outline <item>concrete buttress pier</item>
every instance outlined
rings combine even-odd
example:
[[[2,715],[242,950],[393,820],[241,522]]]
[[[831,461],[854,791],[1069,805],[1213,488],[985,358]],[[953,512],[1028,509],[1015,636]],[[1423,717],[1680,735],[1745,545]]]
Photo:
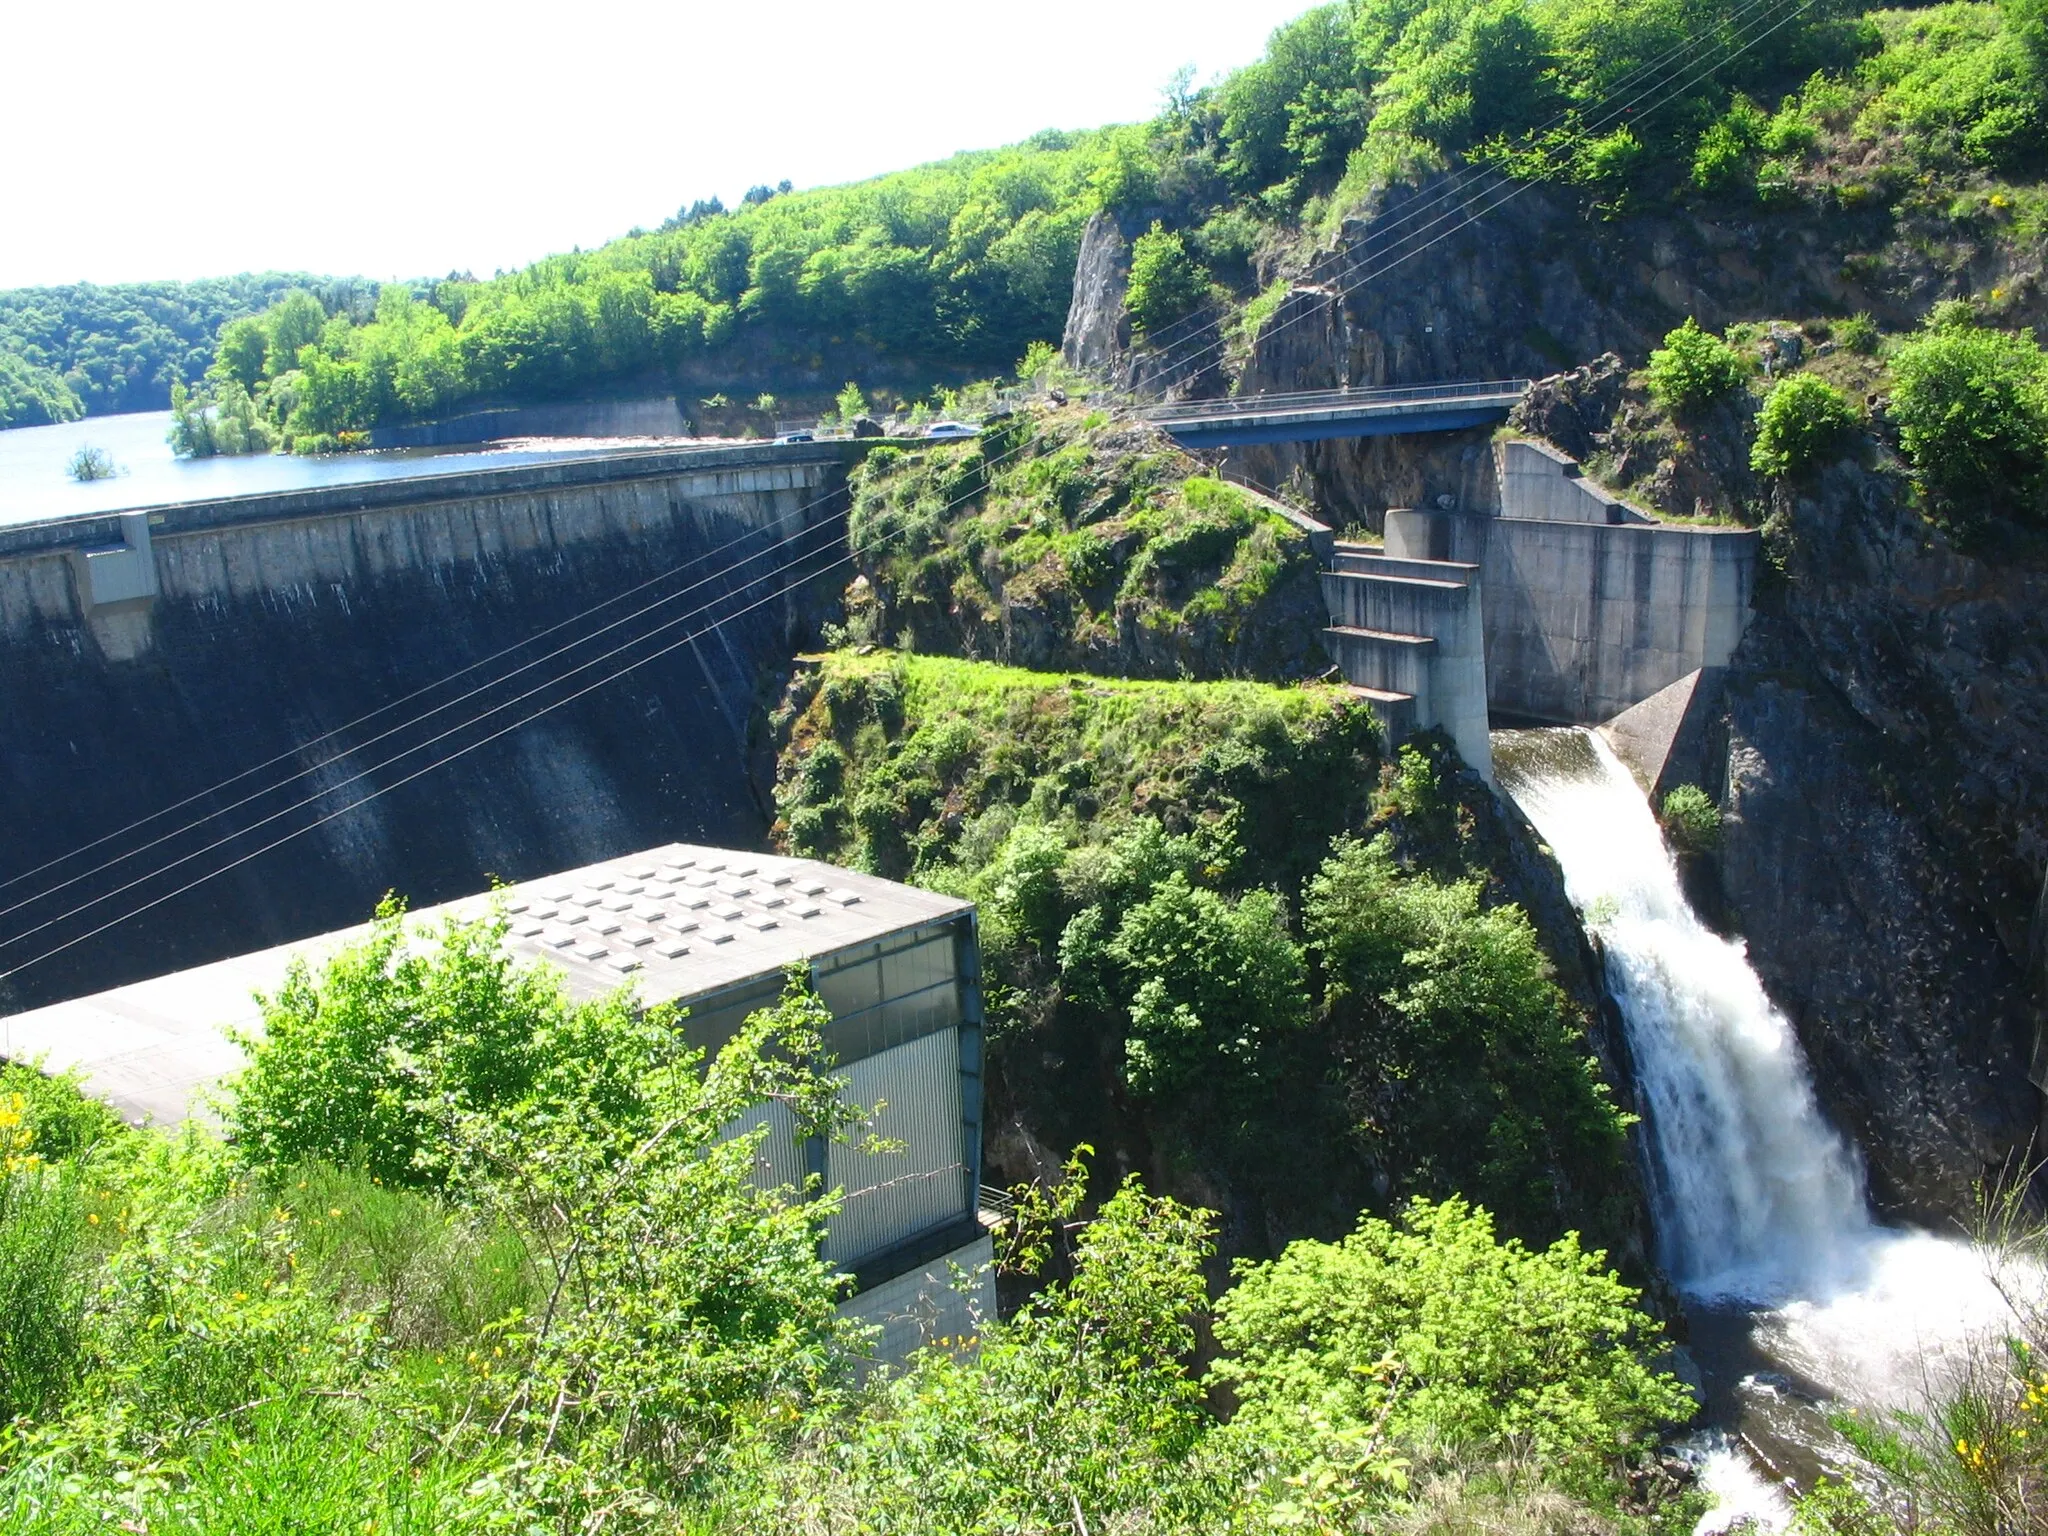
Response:
[[[0,940],[50,920],[51,926],[0,948],[0,971],[158,896],[149,912],[0,983],[0,1011],[37,1005],[360,921],[394,887],[416,904],[666,841],[758,845],[771,816],[750,787],[748,731],[765,671],[785,659],[844,581],[845,471],[865,445],[822,443],[620,455],[148,509],[0,529],[0,801],[7,828],[0,879],[106,839],[101,847],[7,890],[4,905],[160,837],[160,845],[7,916]],[[192,877],[254,853],[221,877],[174,895]],[[132,880],[137,884],[67,919],[61,914]],[[410,783],[397,781],[467,747],[462,756]],[[131,823],[190,798],[192,803],[132,830]],[[305,834],[264,853],[261,845],[302,826]],[[377,799],[310,825],[382,788]]]

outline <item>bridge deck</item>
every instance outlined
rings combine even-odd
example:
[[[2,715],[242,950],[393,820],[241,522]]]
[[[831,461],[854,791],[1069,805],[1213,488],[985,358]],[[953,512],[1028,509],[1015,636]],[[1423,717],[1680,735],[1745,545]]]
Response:
[[[1222,401],[1183,403],[1151,408],[1144,415],[1185,445],[1195,447],[1320,440],[1455,430],[1503,420],[1527,392],[1529,380],[1460,382],[1392,388],[1346,389],[1247,396]]]

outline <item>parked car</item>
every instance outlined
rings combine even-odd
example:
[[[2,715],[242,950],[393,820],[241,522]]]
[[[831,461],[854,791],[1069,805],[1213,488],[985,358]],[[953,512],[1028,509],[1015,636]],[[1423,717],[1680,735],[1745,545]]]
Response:
[[[956,421],[940,421],[930,424],[926,429],[924,435],[928,438],[959,438],[977,435],[979,428]]]

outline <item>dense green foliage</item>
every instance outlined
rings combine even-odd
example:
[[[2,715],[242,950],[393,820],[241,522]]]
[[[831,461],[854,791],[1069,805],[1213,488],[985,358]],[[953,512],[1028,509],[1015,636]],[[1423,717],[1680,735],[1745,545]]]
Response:
[[[1582,1021],[1550,979],[1552,967],[1520,907],[1482,904],[1482,879],[1447,879],[1401,866],[1389,834],[1366,841],[1341,838],[1302,895],[1303,923],[1324,977],[1323,1010],[1333,1049],[1346,1068],[1350,1113],[1407,1164],[1402,1184],[1433,1193],[1468,1192],[1537,1231],[1536,1211],[1561,1212],[1574,1189],[1614,1188],[1625,1151],[1619,1134],[1625,1124],[1586,1050]],[[1438,800],[1419,759],[1403,757],[1409,796]],[[1412,803],[1404,814],[1412,822],[1440,811]]]
[[[1993,511],[2010,511],[2041,522],[2039,495],[2048,466],[2048,361],[2030,333],[2006,334],[1964,322],[1936,324],[1902,344],[1890,362],[1895,383],[1891,405],[1903,448],[1941,507],[1966,525]]]
[[[572,1007],[554,973],[515,965],[500,947],[497,926],[447,922],[437,948],[423,953],[411,947],[401,908],[387,903],[367,939],[333,959],[316,979],[303,961],[295,961],[278,991],[263,1000],[263,1045],[238,1089],[226,1122],[229,1141],[253,1167],[286,1167],[313,1160],[358,1167],[386,1185],[444,1188],[451,1174],[443,1148],[447,1117],[506,1116],[536,1098],[559,1102],[570,1090],[553,1076],[564,1062],[573,1063],[575,1095],[591,1103],[599,1118],[629,1135],[646,1129],[630,1073],[640,1064],[612,1055],[607,1042],[632,1036],[636,1027],[622,996]]]
[[[287,290],[300,285],[323,288],[328,306],[344,310],[363,299],[356,286],[285,274],[263,273],[186,283],[168,282],[0,290],[0,428],[76,419],[79,415],[166,408],[173,383],[195,381],[212,362],[216,338],[228,322],[263,310]]]
[[[854,473],[850,533],[869,589],[854,593],[849,639],[906,642],[921,651],[1139,676],[1296,676],[1324,669],[1317,633],[1325,620],[1308,540],[1294,525],[1234,485],[1216,479],[1162,434],[1074,408],[1024,411],[998,421],[976,441],[918,450],[876,449]]]
[[[17,354],[0,351],[0,427],[48,425],[78,419],[83,413],[83,405],[61,376],[49,368],[36,366]]]
[[[1562,1475],[1597,1479],[1615,1454],[1661,1424],[1686,1417],[1692,1404],[1683,1386],[1645,1366],[1639,1354],[1658,1331],[1635,1307],[1637,1297],[1569,1234],[1539,1253],[1496,1240],[1488,1213],[1456,1199],[1437,1204],[1417,1199],[1393,1223],[1368,1218],[1342,1243],[1296,1242],[1274,1262],[1238,1265],[1235,1286],[1218,1303],[1216,1335],[1226,1355],[1213,1372],[1238,1398],[1239,1422],[1297,1435],[1312,1422],[1334,1437],[1380,1430],[1400,1440],[1428,1431],[1466,1442],[1520,1442]]]
[[[1372,1192],[1483,1197],[1516,1232],[1554,1233],[1562,1221],[1619,1234],[1627,1219],[1625,1123],[1588,1058],[1581,1017],[1558,988],[1528,920],[1494,883],[1501,833],[1486,791],[1455,788],[1442,750],[1405,752],[1385,780],[1370,712],[1339,689],[1065,678],[952,660],[838,654],[798,681],[779,721],[787,740],[778,797],[791,848],[974,897],[980,908],[995,1070],[1044,1133],[1082,1142],[1122,1135],[1113,1103],[1138,1104],[1163,1174],[1199,1166],[1310,1228],[1344,1200],[1343,1225]],[[1306,1189],[1292,1173],[1307,1160],[1324,1168],[1323,1182]],[[1037,1065],[1052,1056],[1071,1064],[1050,1077]]]
[[[1758,474],[1779,476],[1803,474],[1842,450],[1859,421],[1854,407],[1839,389],[1818,376],[1803,373],[1789,376],[1772,387],[1759,413],[1757,433],[1751,452],[1751,468]]]
[[[1700,412],[1740,388],[1748,376],[1748,367],[1739,354],[1723,339],[1701,329],[1691,316],[1684,323],[1666,335],[1663,347],[1651,351],[1646,372],[1653,397],[1671,412],[1680,416]]]
[[[1526,1453],[1534,1429],[1582,1507],[1535,1476],[1475,1491],[1495,1515],[1535,1496],[1585,1522],[1605,1509],[1631,1531],[1683,1531],[1693,1506],[1621,1507],[1625,1471],[1648,1449],[1658,1410],[1682,1417],[1690,1404],[1654,1367],[1654,1326],[1572,1238],[1539,1255],[1493,1241],[1484,1211],[1418,1206],[1378,1245],[1374,1294],[1329,1293],[1332,1371],[1356,1398],[1348,1351],[1369,1348],[1386,1410],[1366,1426],[1273,1339],[1274,1305],[1295,1269],[1322,1264],[1363,1280],[1358,1246],[1296,1245],[1278,1265],[1248,1271],[1219,1314],[1232,1346],[1215,1368],[1248,1410],[1219,1418],[1193,1356],[1210,1304],[1213,1217],[1123,1182],[1090,1214],[1080,1156],[1052,1183],[1023,1190],[1002,1242],[1004,1267],[1039,1288],[1015,1313],[856,1382],[862,1331],[833,1315],[840,1283],[816,1257],[818,1221],[833,1204],[753,1187],[754,1136],[719,1140],[742,1106],[774,1094],[823,1135],[850,1128],[817,1059],[821,1005],[798,985],[709,1061],[682,1050],[672,1019],[605,999],[609,1030],[555,1034],[532,1091],[479,1104],[469,1085],[520,1081],[535,1064],[520,1027],[569,1023],[553,980],[508,971],[492,923],[383,942],[400,925],[387,912],[368,943],[290,987],[338,1012],[332,1030],[301,1014],[290,1044],[257,1047],[241,1092],[301,1092],[319,1125],[337,1124],[361,1090],[366,1017],[396,1038],[453,1045],[418,1058],[411,1101],[448,1155],[434,1188],[398,1188],[356,1166],[269,1160],[260,1138],[120,1130],[66,1084],[43,1082],[0,1098],[10,1159],[0,1180],[0,1533],[79,1535],[116,1526],[193,1536],[720,1531],[928,1533],[1366,1531],[1402,1518],[1417,1485],[1440,1502],[1444,1476]],[[631,1100],[608,1108],[575,1088],[581,1069],[634,1085]]]

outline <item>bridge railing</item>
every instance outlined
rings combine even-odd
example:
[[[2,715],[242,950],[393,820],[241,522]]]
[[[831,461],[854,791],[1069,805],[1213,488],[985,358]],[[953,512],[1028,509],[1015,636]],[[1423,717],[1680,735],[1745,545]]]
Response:
[[[1529,379],[1451,382],[1393,387],[1342,388],[1288,393],[1268,393],[1219,399],[1148,406],[1139,413],[1145,420],[1185,420],[1219,418],[1322,407],[1356,406],[1361,407],[1519,397],[1532,385]]]

